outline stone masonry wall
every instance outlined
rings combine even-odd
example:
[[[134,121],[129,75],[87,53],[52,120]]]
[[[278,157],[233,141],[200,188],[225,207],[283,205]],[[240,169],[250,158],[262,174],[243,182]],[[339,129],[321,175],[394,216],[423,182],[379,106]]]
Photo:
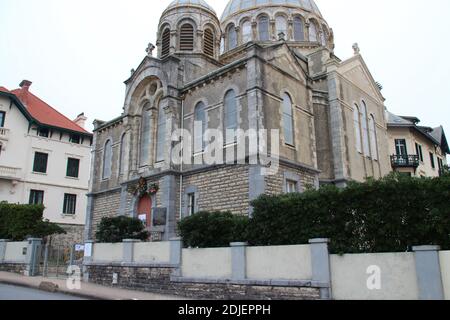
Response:
[[[95,240],[95,233],[99,224],[100,224],[102,218],[107,217],[113,217],[118,215],[120,204],[120,197],[121,193],[119,189],[118,191],[113,191],[100,194],[94,196],[93,210],[92,215],[92,225],[90,237],[91,239]]]
[[[275,175],[267,176],[265,180],[266,184],[266,194],[271,195],[276,195],[284,193],[285,173],[291,173],[300,176],[300,185],[301,191],[304,191],[307,186],[316,186],[317,180],[317,175],[308,171],[304,169],[295,169],[282,165],[281,164],[278,171]]]
[[[201,283],[173,282],[169,279],[174,268],[164,268],[160,267],[148,268],[138,268],[107,266],[88,266],[87,269],[89,273],[89,282],[107,286],[116,286],[120,288],[137,290],[141,291],[179,296],[196,299],[247,300],[316,300],[320,299],[320,289],[307,287],[288,287],[276,286],[240,285],[220,283]],[[118,285],[112,285],[113,273],[118,273]]]
[[[185,196],[186,188],[190,187],[194,187],[198,188],[198,207],[199,211],[203,211],[207,210],[230,211],[236,214],[247,215],[249,208],[249,181],[248,183],[249,173],[248,166],[244,165],[238,165],[234,166],[228,166],[220,168],[215,168],[211,171],[201,172],[185,176],[183,182],[182,204],[185,209]]]
[[[25,264],[16,264],[8,263],[2,264],[4,263],[0,264],[0,271],[14,273],[24,275],[27,265]]]
[[[67,233],[68,234],[55,235],[51,237],[52,244],[65,246],[67,247],[76,244],[80,244],[84,243],[84,225],[68,225],[60,224],[59,226],[63,228]]]

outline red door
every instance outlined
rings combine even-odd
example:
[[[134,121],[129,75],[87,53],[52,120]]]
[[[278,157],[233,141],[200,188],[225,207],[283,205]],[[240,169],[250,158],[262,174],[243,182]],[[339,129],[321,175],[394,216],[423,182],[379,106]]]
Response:
[[[139,201],[137,211],[139,219],[140,218],[144,216],[146,217],[146,225],[147,227],[151,227],[151,211],[152,203],[151,199],[149,195],[143,195]]]

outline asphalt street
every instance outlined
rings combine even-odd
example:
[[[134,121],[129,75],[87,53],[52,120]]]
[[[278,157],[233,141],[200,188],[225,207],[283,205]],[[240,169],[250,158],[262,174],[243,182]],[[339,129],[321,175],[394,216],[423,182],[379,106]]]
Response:
[[[59,293],[51,293],[38,290],[35,289],[16,286],[0,284],[0,300],[86,300],[84,299]]]

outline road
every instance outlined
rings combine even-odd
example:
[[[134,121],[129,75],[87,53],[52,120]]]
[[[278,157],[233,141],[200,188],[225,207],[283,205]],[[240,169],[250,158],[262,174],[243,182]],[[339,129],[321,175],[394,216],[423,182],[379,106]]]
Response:
[[[59,293],[50,293],[34,289],[10,285],[0,284],[0,300],[84,300],[86,299],[79,298],[72,296]]]

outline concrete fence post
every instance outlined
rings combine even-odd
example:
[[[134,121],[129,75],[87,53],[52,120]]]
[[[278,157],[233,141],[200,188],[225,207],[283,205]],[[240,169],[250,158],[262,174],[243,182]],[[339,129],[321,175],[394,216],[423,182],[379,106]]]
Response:
[[[26,265],[25,276],[32,277],[36,275],[37,273],[40,249],[40,248],[42,244],[42,239],[38,238],[30,238],[26,241],[28,241],[26,256]]]
[[[123,253],[122,262],[127,263],[132,263],[134,260],[134,244],[140,242],[139,240],[131,239],[126,239],[124,240],[123,241]]]
[[[2,264],[3,263],[5,259],[6,247],[9,240],[4,239],[0,239],[0,264]]]
[[[440,246],[418,246],[413,248],[415,255],[415,261],[418,284],[419,292],[419,300],[444,300],[444,293],[439,256]]]
[[[246,248],[249,244],[242,242],[230,243],[231,249],[232,274],[232,280],[242,280],[246,279]]]
[[[94,251],[94,241],[92,240],[87,240],[86,239],[84,248],[83,265],[83,281],[85,282],[89,282],[89,269],[87,265],[87,264],[92,262],[93,261]]]
[[[173,274],[174,276],[181,277],[182,251],[183,246],[182,242],[182,238],[176,237],[178,238],[172,238],[168,241],[170,241],[170,264],[177,267]]]
[[[324,287],[320,289],[321,299],[325,299],[327,300],[332,298],[331,285],[331,277],[330,258],[329,254],[328,245],[330,241],[329,239],[311,239],[309,241],[311,253],[311,261],[312,269],[313,281],[320,283],[324,285],[328,285],[328,287]]]

